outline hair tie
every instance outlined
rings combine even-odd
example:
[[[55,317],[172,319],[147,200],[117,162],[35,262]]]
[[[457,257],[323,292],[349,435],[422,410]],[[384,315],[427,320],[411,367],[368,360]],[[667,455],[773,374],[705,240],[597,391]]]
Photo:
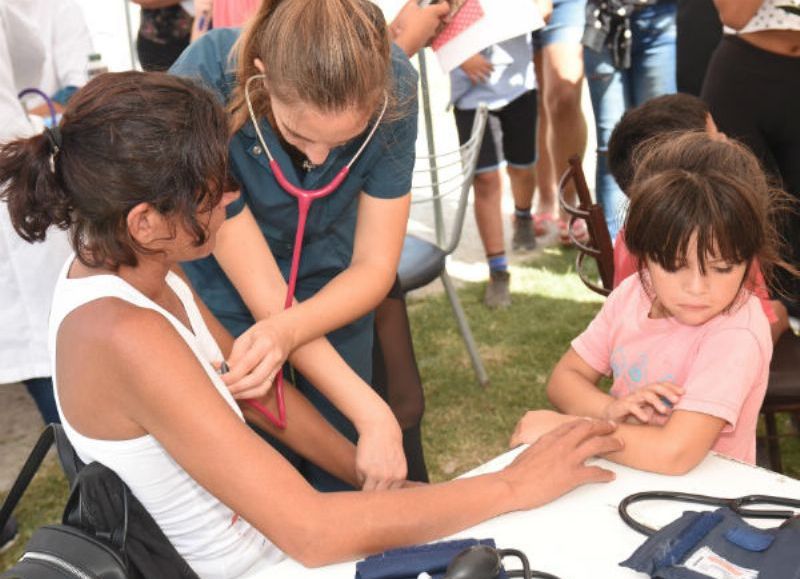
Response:
[[[51,153],[54,155],[58,154],[62,146],[62,136],[60,128],[56,126],[52,128],[45,128],[45,134],[49,142],[51,149]]]

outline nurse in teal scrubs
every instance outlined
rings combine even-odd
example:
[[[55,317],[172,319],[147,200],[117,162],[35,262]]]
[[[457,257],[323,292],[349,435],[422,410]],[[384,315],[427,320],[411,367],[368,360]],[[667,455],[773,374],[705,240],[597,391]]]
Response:
[[[319,392],[300,375],[293,376],[297,385],[340,432],[357,441],[365,462],[386,462],[379,468],[397,469],[398,423],[391,425],[362,384],[371,379],[372,311],[386,295],[394,282],[406,226],[417,129],[416,74],[404,53],[389,42],[381,10],[367,0],[266,0],[246,29],[215,29],[189,47],[170,72],[200,79],[227,104],[231,116],[230,173],[239,185],[241,199],[228,206],[228,219],[219,232],[214,256],[184,265],[185,269],[204,301],[234,335],[243,336],[231,357],[229,383],[234,392],[246,393],[260,376],[272,377],[288,354],[335,361],[340,355],[354,372],[351,392]],[[291,184],[311,190],[326,185],[354,156],[377,122],[378,127],[339,188],[330,196],[314,201],[307,220],[294,307],[282,313],[298,216],[297,201],[276,182],[248,114],[243,84],[255,75],[248,92],[266,143]],[[320,489],[342,489],[341,483],[312,465],[297,464],[311,482]],[[393,449],[385,459],[380,448]]]

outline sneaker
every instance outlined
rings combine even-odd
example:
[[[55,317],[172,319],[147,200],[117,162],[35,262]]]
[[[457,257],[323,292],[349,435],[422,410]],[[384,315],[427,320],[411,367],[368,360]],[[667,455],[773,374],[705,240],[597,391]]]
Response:
[[[12,515],[8,520],[5,525],[0,531],[0,553],[3,553],[13,546],[18,536],[18,528],[16,520]]]
[[[485,290],[484,299],[484,304],[490,309],[505,308],[511,305],[510,286],[510,273],[506,270],[490,270],[490,278]]]
[[[536,248],[536,237],[533,219],[523,218],[514,218],[513,223],[512,250],[517,251],[530,251]]]

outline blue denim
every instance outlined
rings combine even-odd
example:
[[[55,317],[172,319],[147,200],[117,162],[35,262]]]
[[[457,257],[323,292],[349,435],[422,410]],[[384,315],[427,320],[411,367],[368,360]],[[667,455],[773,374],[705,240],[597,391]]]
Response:
[[[676,92],[676,2],[662,2],[655,5],[637,9],[631,17],[632,42],[631,67],[626,70],[618,70],[613,67],[610,50],[606,47],[600,54],[588,48],[584,50],[585,69],[594,113],[597,138],[596,194],[598,201],[603,206],[611,238],[615,239],[623,220],[627,199],[616,183],[607,166],[607,146],[612,131],[626,110],[639,105],[653,97]]]
[[[30,395],[36,404],[45,424],[56,423],[60,423],[60,419],[54,397],[53,387],[53,383],[50,377],[28,379],[23,381]]]

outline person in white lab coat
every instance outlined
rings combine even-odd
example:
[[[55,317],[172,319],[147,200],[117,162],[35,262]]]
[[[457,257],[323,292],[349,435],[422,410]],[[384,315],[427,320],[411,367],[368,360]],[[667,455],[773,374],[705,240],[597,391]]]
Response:
[[[4,203],[0,207],[0,384],[24,382],[36,402],[45,422],[58,422],[52,391],[51,372],[47,348],[47,327],[50,304],[57,274],[70,252],[65,233],[59,231],[49,235],[45,243],[27,244],[13,230],[6,207]],[[44,87],[46,92],[54,87],[61,56],[54,60],[46,55],[55,45],[47,45],[41,32],[45,20],[37,22],[32,19],[34,5],[51,4],[43,0],[0,0],[0,119],[0,144],[36,132],[17,97],[20,90],[30,87]],[[58,16],[55,2],[52,16]],[[68,82],[80,82],[76,77]]]
[[[44,60],[41,66],[41,77],[36,87],[52,98],[59,112],[76,90],[87,82],[87,65],[89,56],[93,51],[92,42],[82,9],[75,0],[3,0],[3,2],[25,16],[34,27],[36,36],[44,46]],[[33,107],[35,113],[44,114],[43,101],[32,99],[27,103],[29,110]],[[13,44],[15,51],[19,44]]]

